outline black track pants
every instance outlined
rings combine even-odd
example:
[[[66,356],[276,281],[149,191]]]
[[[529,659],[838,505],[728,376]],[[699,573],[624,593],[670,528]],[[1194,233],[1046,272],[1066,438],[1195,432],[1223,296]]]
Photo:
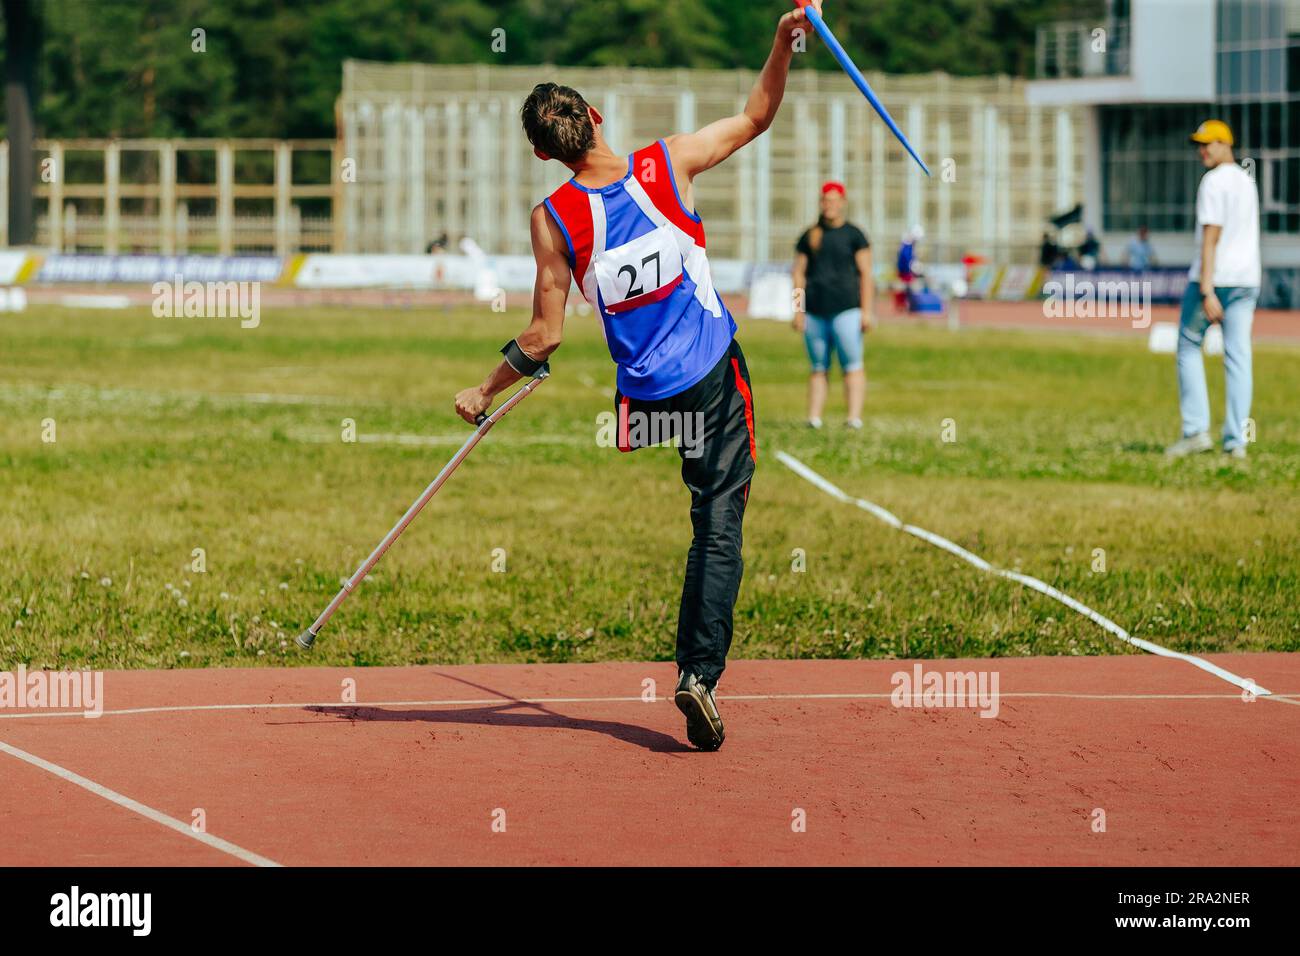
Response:
[[[676,657],[679,669],[695,673],[707,687],[713,687],[722,674],[733,633],[733,612],[743,572],[742,523],[756,458],[753,403],[746,361],[738,343],[733,340],[728,351],[701,382],[674,396],[647,402],[616,394],[619,449],[629,451],[676,436],[681,436],[682,479],[690,492],[693,539],[687,558],[678,622]]]

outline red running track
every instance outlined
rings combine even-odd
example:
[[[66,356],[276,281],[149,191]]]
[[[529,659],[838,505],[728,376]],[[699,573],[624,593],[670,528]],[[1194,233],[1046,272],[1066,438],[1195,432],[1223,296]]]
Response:
[[[995,719],[965,708],[898,709],[890,701],[891,676],[912,661],[734,661],[719,691],[729,739],[717,754],[696,753],[684,745],[682,719],[670,700],[673,664],[637,664],[116,672],[105,675],[106,714],[99,718],[0,710],[0,865],[242,865],[259,857],[285,865],[756,864],[975,865],[1297,865],[1300,851],[1300,654],[1213,655],[1214,662],[1288,699],[1244,701],[1236,688],[1183,662],[1144,656],[921,662],[927,670],[997,670],[1002,698]],[[109,790],[173,820],[174,827],[110,801]],[[200,842],[188,827],[198,809],[222,849]],[[357,704],[339,704],[344,679],[355,679]],[[657,681],[658,700],[640,699],[646,678]],[[1105,811],[1106,832],[1093,832],[1095,809]],[[798,809],[806,815],[805,833],[791,827]],[[68,771],[93,784],[94,792],[67,780]],[[49,764],[40,768],[14,754],[15,749]]]

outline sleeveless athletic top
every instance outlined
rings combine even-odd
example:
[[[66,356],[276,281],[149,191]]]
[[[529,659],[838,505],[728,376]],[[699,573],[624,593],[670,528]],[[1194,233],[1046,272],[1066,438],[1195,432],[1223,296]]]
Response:
[[[622,394],[644,401],[670,397],[698,383],[725,354],[735,334],[737,326],[714,288],[705,249],[705,233],[701,219],[683,206],[663,139],[629,156],[629,172],[618,182],[599,188],[584,187],[570,179],[544,202],[565,237],[571,268],[582,294],[599,314],[609,351],[618,368],[617,383]]]

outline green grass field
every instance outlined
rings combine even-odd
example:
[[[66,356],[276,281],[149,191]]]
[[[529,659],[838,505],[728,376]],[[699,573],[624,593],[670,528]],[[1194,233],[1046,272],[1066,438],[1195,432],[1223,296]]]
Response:
[[[526,316],[486,311],[266,310],[258,329],[242,330],[235,319],[154,319],[146,309],[100,313],[39,308],[0,317],[0,655],[6,666],[173,667],[300,663],[371,664],[671,659],[681,571],[689,538],[688,500],[674,449],[658,448],[627,455],[596,445],[597,415],[609,409],[613,369],[592,319],[572,319],[551,380],[494,430],[336,617],[310,657],[291,643],[467,435],[450,396],[481,378]],[[746,522],[746,576],[737,610],[736,657],[857,657],[1121,653],[1127,650],[1076,613],[1014,584],[991,577],[824,495],[776,462],[775,450],[789,451],[851,493],[868,498],[996,563],[1042,577],[1147,639],[1191,652],[1300,649],[1300,349],[1262,345],[1255,356],[1258,441],[1244,466],[1216,454],[1170,463],[1159,452],[1178,431],[1173,363],[1135,339],[885,326],[869,341],[867,429],[857,434],[839,428],[839,381],[823,432],[801,425],[806,366],[800,343],[786,326],[750,322],[740,329],[754,381],[761,455]],[[1223,414],[1221,361],[1209,360],[1215,416]],[[342,441],[342,420],[354,419],[361,442]],[[955,420],[956,442],[941,442],[942,420]],[[795,548],[806,554],[806,572],[793,571]],[[1093,571],[1095,549],[1105,549],[1105,572]],[[201,547],[207,570],[191,566]]]

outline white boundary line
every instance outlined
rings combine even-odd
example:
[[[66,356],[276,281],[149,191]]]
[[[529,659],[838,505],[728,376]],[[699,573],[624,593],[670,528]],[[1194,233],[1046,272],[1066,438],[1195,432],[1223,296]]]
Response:
[[[206,402],[219,405],[255,404],[260,405],[361,406],[372,407],[383,403],[370,399],[355,399],[339,396],[287,394],[262,392],[246,393],[232,393],[174,390],[157,390],[98,386],[82,383],[70,383],[59,386],[48,387],[25,383],[0,385],[0,400],[7,398],[25,399],[40,398],[59,401],[87,399],[106,403],[126,399],[135,399],[160,405],[167,402],[184,403]]]
[[[358,433],[355,441],[360,444],[395,445],[423,447],[459,447],[466,438],[466,434],[446,435],[427,435],[407,433]],[[501,440],[494,440],[494,444],[523,445],[587,445],[588,439],[570,435],[541,434],[526,436],[508,436]],[[293,441],[314,444],[340,444],[339,434],[290,430],[286,435]]]
[[[638,696],[613,696],[609,697],[564,697],[398,700],[343,702],[277,702],[233,704],[179,705],[104,710],[101,716],[118,716],[169,713],[186,713],[228,711],[284,710],[316,708],[335,710],[384,707],[445,706],[481,706],[501,704],[530,705],[600,703],[663,703],[669,698],[658,696],[649,702]],[[1087,700],[1241,700],[1242,694],[1109,694],[1057,692],[998,692],[999,699],[1041,699],[1045,698]],[[756,694],[716,695],[723,701],[844,700],[889,700],[895,692],[871,693]],[[84,711],[27,711],[20,713],[0,713],[0,719],[17,719],[85,717]],[[1282,702],[1300,704],[1300,694],[1276,695],[1272,698]]]
[[[282,865],[206,832],[195,832],[190,825],[112,790],[56,764],[0,741],[0,751],[41,769],[148,819],[252,865],[262,867],[278,867]]]
[[[1123,628],[1105,616],[1033,576],[998,568],[942,536],[903,522],[889,511],[864,499],[852,497],[794,457],[782,451],[777,451],[778,460],[800,476],[836,499],[859,507],[895,529],[919,538],[954,555],[984,571],[1014,581],[1039,592],[1078,612],[1121,640],[1155,655],[1182,660],[1256,695],[1271,696],[1270,691],[1198,656],[1181,653],[1133,636]]]

